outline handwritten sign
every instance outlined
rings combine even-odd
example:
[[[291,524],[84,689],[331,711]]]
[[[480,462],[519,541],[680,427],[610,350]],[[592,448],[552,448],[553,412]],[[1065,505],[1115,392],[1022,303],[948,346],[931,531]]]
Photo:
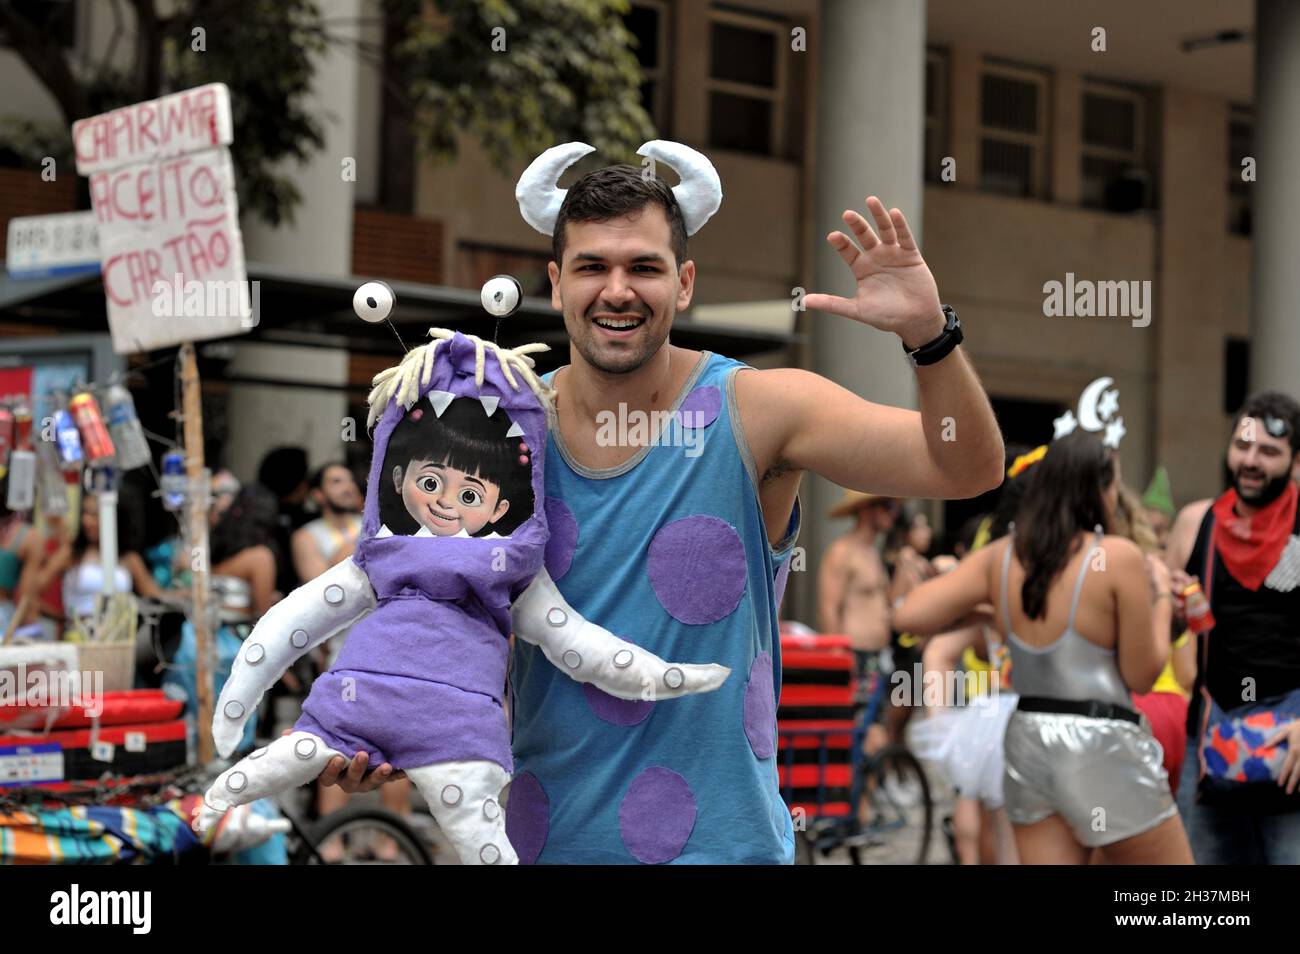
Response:
[[[124,353],[243,333],[252,326],[252,312],[240,231],[233,169],[228,146],[232,141],[229,93],[224,84],[211,84],[78,121],[72,131],[78,173],[89,176],[89,190],[99,236],[102,272],[114,351]],[[178,307],[184,289],[186,307]]]

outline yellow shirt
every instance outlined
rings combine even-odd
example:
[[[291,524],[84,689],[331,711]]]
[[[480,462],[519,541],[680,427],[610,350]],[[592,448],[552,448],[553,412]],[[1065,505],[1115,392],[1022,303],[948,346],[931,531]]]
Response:
[[[1190,693],[1184,690],[1175,677],[1171,652],[1170,656],[1150,692],[1163,692],[1179,694],[1185,698],[1190,698]],[[1190,637],[1190,631],[1185,631],[1173,644],[1172,650],[1176,650],[1185,645]]]

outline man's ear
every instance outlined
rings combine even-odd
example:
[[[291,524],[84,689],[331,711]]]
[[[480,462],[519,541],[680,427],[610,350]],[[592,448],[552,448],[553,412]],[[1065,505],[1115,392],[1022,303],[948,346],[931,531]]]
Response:
[[[551,284],[551,303],[554,310],[562,311],[562,303],[559,288],[560,268],[556,262],[552,261],[548,263],[548,274]]]
[[[679,270],[679,285],[676,306],[676,310],[680,312],[688,308],[693,297],[693,292],[695,273],[695,266],[693,260],[686,260]]]
[[[395,489],[398,495],[401,496],[402,490],[403,468],[399,465],[394,465],[393,470],[393,477]]]

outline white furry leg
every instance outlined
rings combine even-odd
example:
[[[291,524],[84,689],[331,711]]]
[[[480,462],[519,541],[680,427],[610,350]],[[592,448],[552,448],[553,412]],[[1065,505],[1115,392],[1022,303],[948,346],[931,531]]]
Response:
[[[421,792],[443,832],[452,843],[463,864],[518,864],[518,858],[506,835],[504,812],[499,803],[500,792],[509,781],[509,774],[495,762],[477,760],[439,763],[406,770],[406,774]]]
[[[273,795],[315,779],[333,756],[342,754],[325,745],[323,741],[308,732],[298,731],[277,739],[267,746],[251,753],[219,776],[205,794],[203,805],[192,822],[196,831],[207,832],[230,808]]]

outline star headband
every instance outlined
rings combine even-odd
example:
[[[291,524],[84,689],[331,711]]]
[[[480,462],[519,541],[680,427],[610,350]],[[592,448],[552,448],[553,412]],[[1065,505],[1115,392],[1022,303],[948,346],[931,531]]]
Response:
[[[1119,389],[1110,387],[1114,380],[1108,376],[1092,381],[1081,393],[1077,406],[1077,418],[1075,411],[1068,410],[1061,416],[1055,419],[1053,441],[1072,433],[1077,427],[1089,432],[1104,432],[1103,445],[1117,450],[1120,442],[1126,432],[1122,417],[1118,413]]]
[[[691,235],[698,231],[720,207],[722,196],[720,179],[712,163],[702,153],[682,144],[664,140],[654,140],[641,145],[636,154],[663,162],[676,171],[681,182],[671,190],[681,209],[687,234]],[[515,193],[523,218],[536,230],[547,235],[553,234],[560,208],[568,191],[557,187],[558,179],[571,165],[596,149],[583,142],[571,142],[547,149],[531,163],[518,180]]]

